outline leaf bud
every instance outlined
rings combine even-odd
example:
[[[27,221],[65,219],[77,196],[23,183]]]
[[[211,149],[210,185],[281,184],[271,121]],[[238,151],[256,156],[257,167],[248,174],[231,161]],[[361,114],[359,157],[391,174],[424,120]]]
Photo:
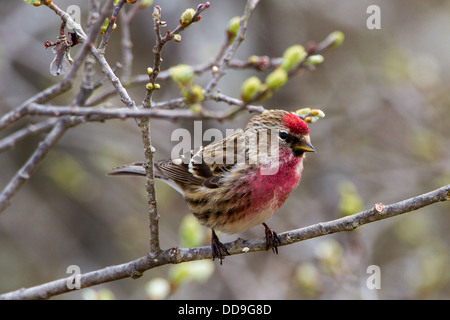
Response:
[[[306,66],[314,66],[320,64],[324,61],[324,57],[321,55],[310,55],[306,60],[304,64]]]
[[[188,10],[187,8],[181,16],[180,19],[180,25],[184,26],[185,27],[192,23],[192,20],[196,12],[194,9],[190,8]]]
[[[182,38],[180,34],[175,34],[173,37],[174,41],[179,42],[180,42]]]
[[[270,89],[275,90],[279,89],[282,86],[287,82],[288,78],[287,72],[284,69],[278,68],[273,71],[266,77],[265,82]]]
[[[227,34],[229,44],[230,42],[231,44],[234,40],[236,36],[240,26],[240,18],[239,16],[235,16],[229,21],[226,32]]]
[[[329,48],[336,48],[340,46],[343,43],[345,36],[341,31],[335,31],[330,34],[329,34],[327,38],[331,43],[329,46]]]
[[[262,84],[259,78],[255,76],[252,76],[244,81],[241,87],[241,97],[244,102],[246,102],[250,101],[260,92],[262,88]]]
[[[183,64],[178,65],[170,68],[170,70],[171,76],[173,81],[182,86],[185,86],[193,82],[194,72],[191,66]]]
[[[307,55],[307,54],[303,46],[299,45],[294,45],[288,48],[287,48],[283,54],[283,59],[281,64],[281,68],[287,72],[291,70],[301,62]]]
[[[142,0],[140,3],[140,7],[142,8],[150,6],[153,4],[153,0]]]
[[[199,85],[194,85],[188,89],[186,89],[182,90],[182,96],[186,99],[188,103],[192,103],[201,102],[204,100],[203,88]]]

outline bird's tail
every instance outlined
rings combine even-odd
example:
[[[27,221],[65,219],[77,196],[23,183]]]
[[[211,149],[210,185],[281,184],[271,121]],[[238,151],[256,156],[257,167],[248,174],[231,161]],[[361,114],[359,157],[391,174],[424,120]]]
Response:
[[[143,167],[143,163],[134,163],[130,164],[124,165],[111,169],[113,170],[107,174],[109,175],[137,175],[141,176],[146,174],[145,168]]]
[[[120,166],[112,169],[107,175],[113,176],[124,175],[131,175],[144,176],[146,175],[146,171],[144,167],[144,164],[140,162],[135,162],[137,163],[133,163],[125,165]],[[164,180],[167,179],[166,174],[162,173],[158,166],[154,166],[154,177],[160,179]]]
[[[146,176],[146,171],[142,163],[133,163],[114,168],[106,175],[111,176],[131,175],[138,176]],[[155,178],[159,179],[166,183],[177,191],[184,195],[184,191],[175,182],[168,178],[166,174],[159,168],[157,164],[155,164],[153,173]]]

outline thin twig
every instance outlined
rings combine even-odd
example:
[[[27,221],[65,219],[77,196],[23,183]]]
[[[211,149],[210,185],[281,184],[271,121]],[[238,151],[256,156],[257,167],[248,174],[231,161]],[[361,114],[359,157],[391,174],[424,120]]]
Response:
[[[247,28],[249,18],[259,2],[259,0],[248,0],[243,16],[241,17],[240,24],[237,34],[233,43],[229,46],[225,52],[224,57],[221,64],[219,65],[217,73],[213,77],[213,78],[207,85],[204,90],[207,94],[211,92],[217,85],[220,79],[224,76],[232,58],[236,52],[238,48],[244,39]]]
[[[71,105],[73,106],[77,105],[81,106],[85,105],[86,101],[95,89],[94,82],[94,74],[95,72],[94,67],[95,59],[91,55],[87,55],[84,64],[84,68],[82,76],[82,83],[79,92],[76,97],[73,101]],[[97,31],[91,31],[93,30],[92,26],[95,26],[95,22],[99,18],[100,9],[99,4],[97,0],[89,0],[88,18],[88,22],[86,28],[88,33],[94,32],[97,33]]]
[[[90,48],[92,48],[91,43],[97,34],[101,24],[97,25],[97,21],[94,25],[92,29],[87,37],[80,25],[75,22],[71,17],[52,2],[48,7],[61,17],[61,18],[68,26],[72,26],[73,28],[81,38],[83,44],[76,57],[73,62],[72,66],[59,83],[54,85],[35,95],[23,103],[0,118],[0,131],[27,115],[27,108],[30,103],[43,103],[71,89],[73,81],[79,68],[80,68]],[[113,0],[105,2],[100,15],[99,20],[104,19],[112,6]]]
[[[197,9],[190,22],[184,25],[180,24],[172,31],[169,30],[163,38],[160,31],[162,26],[165,26],[165,22],[161,20],[161,9],[159,6],[155,6],[153,11],[154,27],[154,31],[156,35],[156,43],[153,49],[154,55],[153,71],[149,76],[149,82],[151,85],[151,87],[147,89],[143,104],[145,108],[151,107],[152,100],[152,96],[155,89],[155,82],[158,77],[161,70],[162,54],[162,50],[166,43],[174,39],[174,36],[178,34],[184,30],[192,24],[198,21],[197,19],[202,12],[210,7],[210,2],[205,2],[207,3],[198,5]]]
[[[0,140],[0,153],[13,147],[20,141],[28,137],[28,136],[37,134],[42,132],[46,132],[52,129],[55,125],[58,120],[54,118],[35,124],[29,124],[24,128],[15,132],[8,136]]]
[[[0,196],[0,212],[7,208],[10,203],[10,199],[15,195],[22,186],[32,175],[38,165],[63,134],[68,126],[66,122],[60,119],[53,128],[51,132],[47,136],[39,145],[25,164],[20,168],[3,190]]]
[[[120,0],[114,7],[113,12],[105,32],[104,33],[100,44],[97,50],[102,54],[106,53],[105,52],[105,49],[114,28],[115,23],[122,8],[126,0]]]
[[[159,226],[158,222],[159,218],[157,207],[155,184],[153,170],[153,157],[154,149],[151,140],[151,130],[149,118],[145,117],[140,120],[138,124],[141,130],[144,149],[144,153],[145,159],[144,166],[146,170],[146,188],[148,199],[149,208],[150,232],[150,255],[158,255],[161,250],[159,243]],[[153,50],[154,54],[153,72],[149,74],[149,81],[151,87],[147,88],[146,95],[142,103],[145,110],[152,110],[152,97],[155,87],[155,83],[160,71],[162,59],[162,51],[165,44],[173,39],[175,34],[177,34],[196,21],[200,13],[209,8],[210,4],[208,2],[205,4],[200,4],[192,18],[191,22],[185,25],[179,25],[172,31],[167,31],[166,36],[162,37],[159,29],[166,24],[161,19],[161,7],[155,6],[153,11],[154,29],[156,36],[156,43]]]
[[[218,101],[223,101],[228,103],[237,105],[237,107],[229,110],[221,111],[216,111],[204,110],[200,113],[196,113],[188,109],[178,109],[174,110],[155,107],[151,109],[145,109],[141,107],[132,110],[127,108],[114,108],[96,107],[91,108],[42,105],[33,103],[28,106],[27,112],[31,115],[35,115],[59,117],[66,115],[81,116],[86,117],[86,121],[96,121],[110,119],[122,119],[131,118],[146,119],[150,118],[175,120],[182,119],[211,119],[224,120],[235,114],[238,110],[242,110],[241,104],[239,104],[240,99],[228,98],[224,95],[217,94],[212,97]],[[263,112],[264,108],[260,106],[247,105],[244,107],[250,111]],[[166,107],[165,103],[161,105]]]

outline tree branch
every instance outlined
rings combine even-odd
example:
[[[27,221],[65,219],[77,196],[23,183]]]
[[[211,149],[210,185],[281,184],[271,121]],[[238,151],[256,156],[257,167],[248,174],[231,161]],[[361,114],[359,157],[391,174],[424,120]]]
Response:
[[[416,210],[432,204],[450,200],[450,184],[433,191],[395,203],[388,205],[377,204],[372,208],[356,214],[327,222],[323,222],[279,234],[280,242],[279,246],[283,246],[309,239],[343,231],[351,231],[363,225],[392,217]],[[130,262],[86,273],[81,275],[81,288],[88,287],[124,278],[139,278],[144,271],[166,264],[174,264],[191,261],[212,258],[211,248],[207,246],[194,248],[172,248],[160,251],[156,256],[145,256]],[[68,279],[61,279],[26,289],[24,288],[0,295],[0,299],[47,299],[56,295],[73,291],[67,287]],[[224,244],[231,255],[266,250],[265,238],[261,238],[246,240],[239,238],[237,240]]]
[[[207,93],[211,93],[211,92],[217,85],[220,79],[224,76],[232,58],[236,52],[240,45],[244,39],[246,30],[247,30],[248,21],[251,15],[259,2],[259,0],[248,0],[243,16],[241,17],[240,24],[235,40],[232,43],[226,50],[222,62],[218,68],[218,70],[211,81],[207,85],[204,91]]]
[[[62,119],[60,119],[53,128],[51,132],[47,136],[39,145],[36,149],[32,155],[28,160],[22,167],[14,176],[3,190],[0,196],[0,213],[9,205],[9,201],[18,191],[23,184],[29,179],[36,168],[41,161],[63,134],[69,125]]]

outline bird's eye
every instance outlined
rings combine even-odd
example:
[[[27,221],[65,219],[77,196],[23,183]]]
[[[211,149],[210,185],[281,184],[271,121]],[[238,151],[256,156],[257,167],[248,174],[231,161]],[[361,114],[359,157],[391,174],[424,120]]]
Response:
[[[281,139],[285,140],[288,136],[288,133],[284,131],[281,131],[279,135]]]

